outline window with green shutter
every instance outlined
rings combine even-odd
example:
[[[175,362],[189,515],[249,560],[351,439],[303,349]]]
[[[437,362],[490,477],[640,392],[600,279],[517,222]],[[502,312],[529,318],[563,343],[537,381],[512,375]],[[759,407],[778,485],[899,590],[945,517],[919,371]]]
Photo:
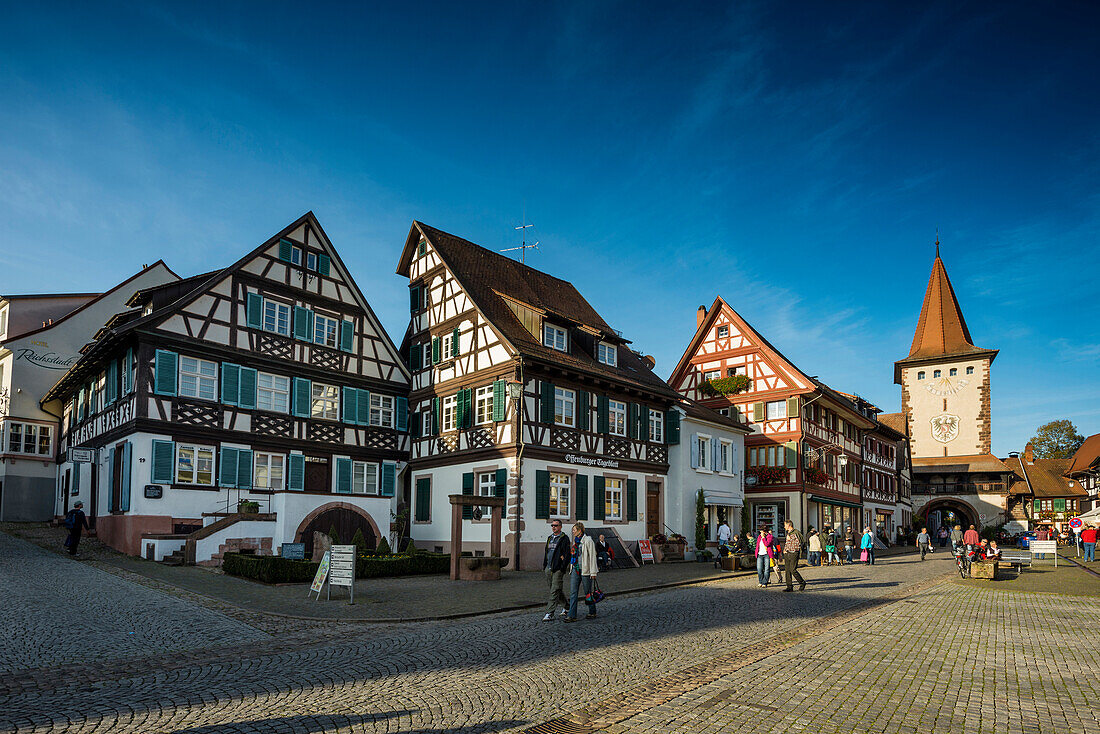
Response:
[[[357,406],[356,410],[357,416],[357,425],[366,426],[370,426],[370,391],[359,388],[356,392],[357,400]]]
[[[240,379],[238,406],[245,409],[255,409],[257,402],[257,387],[258,373],[256,369],[241,367],[239,375]]]
[[[422,368],[421,363],[423,354],[423,350],[420,344],[412,343],[409,347],[409,364],[410,370],[417,371]]]
[[[792,469],[797,468],[798,462],[798,454],[797,443],[794,441],[785,442],[785,468]]]
[[[312,385],[311,380],[299,377],[295,377],[293,381],[292,414],[297,417],[310,417],[312,400]]]
[[[535,495],[535,515],[536,519],[549,519],[550,513],[550,479],[549,472],[544,470],[536,470]]]
[[[540,382],[540,422],[550,424],[554,423],[554,400],[555,392],[554,385],[548,381],[544,380]]]
[[[799,416],[800,409],[798,396],[794,396],[787,398],[787,418],[794,418]]]
[[[225,488],[237,488],[238,463],[238,448],[222,447],[219,453],[219,465],[218,486]]]
[[[239,449],[237,452],[237,489],[252,489],[253,460],[253,451],[246,449]]]
[[[340,344],[340,349],[345,352],[350,353],[354,352],[354,322],[350,320],[341,320],[339,340]]]
[[[313,319],[314,315],[311,309],[295,306],[293,319],[294,325],[294,338],[306,341],[313,341]]]
[[[352,490],[352,460],[349,458],[337,458],[335,462],[336,464],[336,474],[335,493],[350,494]]]
[[[428,477],[421,477],[416,480],[415,514],[414,519],[417,522],[430,522],[431,495],[431,479]]]
[[[440,427],[440,414],[441,400],[438,396],[432,399],[431,416],[431,427],[432,435],[438,435]]]
[[[587,475],[578,474],[575,478],[575,516],[577,521],[584,521],[588,520],[589,489]]]
[[[292,250],[293,248],[292,243],[282,238],[279,242],[279,259],[285,262],[292,262]]]
[[[472,472],[467,472],[462,475],[462,495],[472,496],[474,493],[474,476]],[[472,506],[462,506],[462,519],[473,519],[473,510]]]
[[[441,357],[441,349],[440,338],[433,335],[431,344],[432,362],[434,364],[439,364]]]
[[[154,483],[172,483],[174,479],[174,472],[175,452],[173,441],[152,440],[151,478]]]
[[[130,509],[131,485],[132,461],[132,445],[129,441],[122,445],[122,464],[120,482],[120,497],[119,510],[127,513]]]
[[[460,353],[460,330],[457,326],[453,331],[452,338],[452,356],[458,357]]]
[[[586,390],[582,389],[577,392],[577,425],[580,430],[589,431],[591,426],[590,403],[590,393]]]
[[[420,298],[421,290],[419,286],[412,286],[410,289],[410,309],[413,314],[417,313],[420,309],[421,297]]]
[[[496,470],[493,497],[502,498],[507,498],[507,468],[501,468]],[[507,506],[500,508],[500,515],[502,518],[507,516]]]
[[[122,362],[121,389],[123,395],[129,394],[133,392],[133,352],[132,348],[128,348],[125,353]]]
[[[1065,512],[1066,508],[1066,500],[1063,498],[1057,498],[1053,500],[1053,510],[1056,512]]]
[[[117,400],[118,394],[117,388],[118,380],[118,362],[112,359],[107,365],[105,381],[105,398],[108,405],[113,403]]]
[[[304,491],[305,456],[301,454],[290,454],[287,458],[288,467],[287,476],[287,486],[289,490],[296,491]]]
[[[605,479],[602,475],[597,475],[593,477],[592,508],[592,516],[593,520],[604,520],[606,511],[606,502]]]
[[[262,328],[263,314],[263,297],[258,293],[248,292],[246,299],[246,320],[248,328],[258,329]]]
[[[343,386],[341,394],[342,400],[342,410],[341,410],[343,422],[352,425],[357,425],[357,389]]]
[[[1038,498],[1033,501],[1033,511],[1037,513],[1040,512],[1041,506],[1041,502]]]
[[[499,379],[493,382],[493,403],[492,420],[496,422],[505,420],[506,416],[507,394],[506,380]]]
[[[633,479],[627,479],[626,484],[626,512],[628,521],[636,521],[638,518],[638,500],[637,481]]]
[[[154,394],[168,396],[175,396],[177,392],[178,366],[178,355],[174,352],[159,349],[155,352],[154,375]]]
[[[382,462],[381,469],[380,495],[384,497],[394,497],[395,491],[396,465],[392,462]]]
[[[670,407],[665,416],[665,436],[667,445],[678,445],[680,442],[680,414],[676,409]]]
[[[240,366],[232,363],[222,363],[221,402],[227,405],[234,406],[238,405],[240,390]]]
[[[408,403],[407,398],[398,396],[395,401],[395,414],[396,430],[401,431],[408,431]]]
[[[597,432],[604,434],[609,433],[609,398],[605,395],[597,395]]]
[[[318,257],[318,274],[329,277],[331,269],[331,260],[328,255],[320,254]]]

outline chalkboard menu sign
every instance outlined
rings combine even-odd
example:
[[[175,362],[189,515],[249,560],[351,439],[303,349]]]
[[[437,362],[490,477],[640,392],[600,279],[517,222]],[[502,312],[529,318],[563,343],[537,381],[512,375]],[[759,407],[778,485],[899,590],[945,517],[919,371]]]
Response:
[[[280,556],[287,559],[298,560],[304,560],[305,543],[283,543],[280,547]]]

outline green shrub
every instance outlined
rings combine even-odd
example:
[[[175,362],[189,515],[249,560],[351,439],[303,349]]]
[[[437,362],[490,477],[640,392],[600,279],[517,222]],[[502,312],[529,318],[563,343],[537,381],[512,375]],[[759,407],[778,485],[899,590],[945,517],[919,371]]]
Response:
[[[384,535],[379,541],[375,550],[375,556],[388,556],[393,554],[387,539]]]
[[[288,559],[277,556],[262,556],[228,553],[223,556],[222,571],[227,574],[248,578],[268,583],[288,583],[311,582],[320,563]]]
[[[356,577],[361,578],[367,578],[447,573],[450,569],[450,555],[425,552],[419,552],[413,555],[367,556],[359,557],[356,569]]]
[[[339,534],[334,524],[329,527],[330,528],[327,534],[331,540],[332,544],[340,544]]]
[[[410,537],[407,541],[403,551],[404,555],[413,555],[419,551]]]
[[[356,547],[356,552],[361,555],[367,553],[369,550],[362,528],[358,528],[350,543]]]

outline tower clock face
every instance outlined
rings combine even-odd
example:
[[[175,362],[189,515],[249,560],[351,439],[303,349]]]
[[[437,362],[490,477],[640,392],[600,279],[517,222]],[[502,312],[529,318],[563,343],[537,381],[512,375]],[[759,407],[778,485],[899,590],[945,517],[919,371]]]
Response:
[[[969,381],[964,378],[954,377],[941,377],[933,379],[925,385],[925,389],[930,393],[934,395],[941,396],[952,395],[957,393],[968,385]]]

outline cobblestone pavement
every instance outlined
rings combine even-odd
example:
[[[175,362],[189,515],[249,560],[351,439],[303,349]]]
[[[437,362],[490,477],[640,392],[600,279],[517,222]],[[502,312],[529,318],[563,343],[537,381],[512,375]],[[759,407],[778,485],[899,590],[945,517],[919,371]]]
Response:
[[[30,544],[0,532],[0,604],[3,610],[3,639],[0,643],[0,675],[28,668],[165,653],[196,648],[246,643],[267,637],[264,633],[242,623],[174,598],[135,585],[81,563],[46,552]]]
[[[154,648],[148,657],[108,660],[96,665],[50,667],[0,676],[0,731],[151,732],[454,732],[519,731],[572,712],[603,711],[612,728],[648,731],[676,726],[640,718],[681,704],[705,725],[709,715],[698,710],[701,702],[730,721],[744,712],[731,709],[739,675],[722,677],[731,660],[759,666],[773,674],[791,650],[817,659],[811,679],[826,681],[886,658],[892,662],[880,675],[865,674],[867,685],[885,691],[877,708],[891,715],[907,689],[885,692],[908,672],[896,664],[927,635],[937,636],[937,656],[967,644],[977,663],[986,664],[1016,643],[1008,635],[1029,634],[1029,645],[1066,645],[1074,630],[1068,608],[1049,629],[1031,619],[1031,613],[1057,612],[1059,597],[1042,595],[1044,607],[1019,606],[1016,600],[1034,595],[1002,594],[946,584],[921,593],[952,569],[947,558],[921,563],[912,556],[900,556],[875,565],[803,570],[811,586],[806,593],[787,594],[755,588],[755,579],[743,578],[619,599],[601,605],[601,618],[569,625],[542,622],[539,613],[510,613],[475,620],[345,628],[334,637],[324,628],[255,637],[232,646],[168,653]],[[984,622],[1003,625],[994,644],[965,625],[943,625],[943,599],[953,594],[988,607],[981,594],[991,595],[1005,609]],[[821,730],[832,730],[833,701],[819,701],[823,693],[839,694],[855,712],[861,688],[837,684],[804,691],[764,692],[770,708],[791,705],[821,711]],[[987,696],[1002,690],[978,675],[955,705],[984,707]],[[1067,701],[1058,677],[1034,686],[1027,701]],[[749,708],[747,732],[781,715],[768,708]],[[174,625],[173,630],[236,622],[220,618]],[[717,671],[701,682],[682,676],[690,670]],[[717,685],[709,697],[686,702],[692,692]],[[910,605],[904,596],[915,591],[924,602]],[[927,682],[937,697],[942,691],[932,675]],[[993,731],[993,725],[971,729],[969,718],[965,731]],[[844,663],[829,655],[846,649]],[[1031,729],[1045,730],[1046,718]],[[812,646],[832,638],[821,650]]]

